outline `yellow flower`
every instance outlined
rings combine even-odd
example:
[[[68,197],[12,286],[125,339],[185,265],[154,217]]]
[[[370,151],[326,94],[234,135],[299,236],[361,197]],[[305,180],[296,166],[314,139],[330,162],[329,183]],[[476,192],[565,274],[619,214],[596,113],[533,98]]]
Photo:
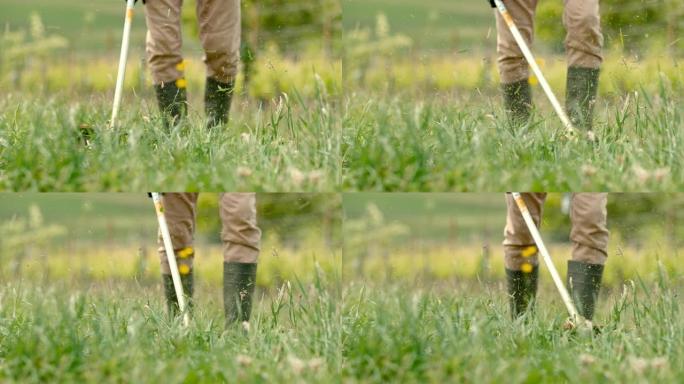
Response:
[[[176,69],[181,72],[185,71],[185,60],[183,60],[176,65]]]
[[[185,78],[180,78],[176,80],[176,86],[181,89],[183,89],[187,87],[187,82]]]

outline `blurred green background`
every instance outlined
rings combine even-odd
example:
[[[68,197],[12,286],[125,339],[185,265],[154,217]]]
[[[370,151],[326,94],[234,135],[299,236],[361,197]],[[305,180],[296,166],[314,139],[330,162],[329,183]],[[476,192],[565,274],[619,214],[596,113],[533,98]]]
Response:
[[[85,279],[134,278],[144,281],[158,281],[158,258],[156,249],[157,221],[151,200],[143,193],[5,193],[0,195],[0,245],[3,250],[1,272],[5,277],[18,277],[52,279],[73,276]],[[341,197],[336,194],[265,194],[257,194],[258,224],[263,231],[260,281],[262,285],[269,285],[287,278],[312,279],[317,262],[327,273],[338,273],[341,244]],[[196,244],[197,252],[196,267],[207,281],[219,281],[222,260],[219,233],[221,225],[218,215],[218,193],[201,193],[198,204]]]
[[[392,33],[406,35],[413,43],[411,48],[421,51],[458,51],[463,50],[490,51],[495,48],[496,34],[493,11],[486,0],[342,0],[344,31],[363,28],[378,29],[378,14],[386,18]],[[608,48],[617,45],[628,49],[647,48],[655,43],[664,44],[681,50],[684,46],[681,36],[684,30],[684,3],[678,0],[600,0],[602,26]],[[560,53],[565,33],[561,20],[564,2],[560,0],[538,2],[535,31],[536,40]]]
[[[354,193],[344,195],[344,263],[345,275],[351,278],[429,280],[502,278],[503,273],[502,241],[506,217],[505,197],[502,193]],[[617,283],[639,275],[652,277],[661,269],[680,280],[684,274],[679,255],[684,245],[684,194],[640,193],[610,193],[608,199],[608,226],[611,236],[608,252],[608,282]],[[571,252],[570,235],[571,223],[567,210],[570,194],[550,193],[544,207],[541,232],[559,269],[563,270]]]
[[[16,91],[67,91],[75,89],[82,92],[108,91],[112,88],[116,74],[124,20],[125,2],[121,0],[76,1],[72,0],[7,0],[2,3],[0,42],[0,85]],[[331,92],[335,90],[340,74],[339,60],[341,46],[342,18],[339,0],[241,0],[242,27],[241,66],[239,89],[248,89],[251,96],[268,99],[283,90],[290,92],[295,88],[306,93],[307,83],[312,81],[314,71]],[[127,85],[144,94],[149,81],[145,60],[145,42],[146,26],[143,5],[139,1],[135,8],[130,45]],[[182,9],[183,55],[189,62],[186,74],[191,83],[197,82],[204,77],[200,59],[203,53],[199,40],[195,6],[195,0],[184,0]],[[283,70],[289,71],[288,82],[271,73]]]
[[[498,79],[495,54],[497,36],[494,13],[486,0],[342,0],[344,53],[344,80],[347,86],[362,90],[418,93],[427,98],[443,92],[448,95],[455,90],[464,92],[467,99],[497,91]],[[679,92],[684,88],[684,80],[679,62],[684,54],[684,2],[677,0],[600,0],[602,32],[604,36],[604,69],[599,90],[601,94],[622,93],[636,90],[654,92],[661,82]],[[566,32],[562,23],[563,0],[550,0],[538,2],[535,19],[535,39],[531,48],[545,76],[554,90],[562,90],[565,84],[564,40]],[[536,80],[533,76],[530,81],[536,85]]]

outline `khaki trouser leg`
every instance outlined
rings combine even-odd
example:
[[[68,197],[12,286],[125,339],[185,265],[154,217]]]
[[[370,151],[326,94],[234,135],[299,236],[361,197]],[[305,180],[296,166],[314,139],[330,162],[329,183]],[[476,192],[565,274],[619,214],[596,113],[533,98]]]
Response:
[[[153,0],[146,2],[145,10],[147,29],[146,50],[148,63],[155,84],[161,84],[175,81],[184,77],[183,68],[181,25],[180,21],[182,4],[182,0]]]
[[[501,83],[506,84],[512,83],[529,78],[529,67],[519,47],[513,37],[505,22],[501,17],[498,11],[496,11],[497,41],[497,60]],[[505,4],[516,25],[528,46],[531,46],[533,39],[535,10],[537,5],[537,0],[507,0]]]
[[[256,203],[256,198],[254,193],[224,193],[220,195],[219,207],[222,224],[221,238],[223,243],[223,248],[224,262],[251,263],[257,263],[260,247],[261,231],[257,226]]]
[[[600,25],[599,0],[565,0],[563,19],[563,23],[566,29],[565,47],[567,56],[568,66],[588,68],[596,69],[600,67],[602,60],[602,54],[603,38]]]
[[[529,264],[532,266],[538,266],[537,249],[534,241],[511,194],[506,194],[507,212],[506,225],[504,231],[504,244],[505,267],[510,270],[517,271],[521,270],[524,264]],[[523,193],[522,197],[526,204],[536,226],[540,226],[543,208],[546,197],[546,193]]]
[[[572,223],[570,238],[573,245],[572,260],[593,264],[605,264],[607,257],[607,247],[609,233],[606,226],[607,218],[606,208],[607,198],[607,193],[573,193],[572,198],[570,215]],[[506,268],[514,271],[521,270],[522,264],[538,265],[537,250],[532,237],[512,196],[507,193],[507,220],[504,232],[504,251]],[[539,227],[542,214],[542,208],[546,197],[546,193],[523,193],[522,196],[526,203],[535,224]]]
[[[234,80],[238,71],[241,27],[240,0],[197,0],[196,8],[200,34],[200,39],[205,52],[204,60],[207,70],[207,77],[211,77],[220,82],[227,83]]]
[[[570,215],[572,223],[572,227],[570,238],[573,244],[572,257],[573,260],[593,264],[605,264],[607,257],[607,249],[609,233],[606,226],[607,220],[607,212],[606,208],[607,200],[607,193],[575,193],[572,197],[571,210]]]
[[[170,235],[180,272],[187,275],[192,269],[194,254],[193,247],[196,211],[197,193],[165,193],[162,197],[166,220],[169,228]],[[162,273],[170,276],[171,273],[160,233],[158,239],[160,260]],[[148,1],[149,4],[154,1]]]

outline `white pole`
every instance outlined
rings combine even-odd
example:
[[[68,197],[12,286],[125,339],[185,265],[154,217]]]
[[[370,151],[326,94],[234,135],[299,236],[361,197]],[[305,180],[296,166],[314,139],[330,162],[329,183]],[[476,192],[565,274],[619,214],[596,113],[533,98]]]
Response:
[[[567,115],[546,80],[533,55],[519,31],[513,20],[502,1],[503,0],[494,0],[498,10],[507,25],[524,56],[538,80],[546,95],[558,116],[569,133],[575,133],[575,130]]]
[[[172,277],[180,311],[183,315],[183,322],[186,327],[189,325],[189,314],[186,310],[186,303],[180,276],[167,223],[165,218],[164,209],[160,193],[153,192],[151,193],[157,216],[160,230]]]
[[[512,192],[512,195],[531,234],[538,248],[556,286],[572,320],[577,324],[582,318],[577,311],[566,288],[563,283],[554,265],[538,230],[520,193],[518,192]]]
[[[130,33],[132,23],[135,0],[127,0],[125,19],[124,26],[118,70],[111,118],[110,123],[110,127],[114,127],[118,113],[122,96],[122,92],[125,75],[129,47]]]

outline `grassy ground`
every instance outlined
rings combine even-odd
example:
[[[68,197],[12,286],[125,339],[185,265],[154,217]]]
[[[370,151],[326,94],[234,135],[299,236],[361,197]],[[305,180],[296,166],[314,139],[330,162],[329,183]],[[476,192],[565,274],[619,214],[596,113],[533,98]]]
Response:
[[[681,322],[681,298],[677,294],[678,288],[665,282],[644,284],[637,282],[604,294],[595,320],[604,327],[601,334],[592,337],[582,332],[574,334],[561,329],[567,316],[552,286],[542,284],[537,314],[515,321],[510,321],[502,286],[476,283],[453,283],[432,288],[398,284],[382,285],[367,283],[351,284],[346,288],[343,315],[343,373],[349,382],[521,382],[633,382],[676,381],[684,372],[684,329]]]
[[[74,101],[58,96],[42,99],[26,98],[18,95],[0,100],[0,188],[5,190],[114,191],[174,190],[193,191],[239,190],[266,191],[332,190],[340,178],[338,118],[329,100],[323,97],[312,100],[298,98],[294,95],[273,100],[274,104],[262,107],[252,100],[238,101],[233,109],[233,117],[229,125],[222,129],[206,130],[200,113],[194,112],[186,123],[167,133],[156,116],[156,108],[137,104],[126,106],[117,129],[108,129],[110,101],[98,97],[88,100]],[[94,129],[89,146],[84,145],[82,134],[84,126]]]
[[[341,254],[325,241],[315,228],[307,232],[312,235],[299,241],[298,248],[280,241],[278,235],[267,230],[262,242],[254,310],[248,334],[236,329],[225,331],[223,326],[221,246],[197,242],[195,268],[195,310],[192,325],[187,329],[166,317],[161,289],[158,257],[154,243],[153,220],[121,212],[134,207],[147,212],[141,205],[147,198],[91,195],[88,213],[74,209],[71,216],[65,215],[60,220],[83,220],[94,225],[91,230],[63,233],[70,241],[49,239],[13,246],[14,242],[35,236],[55,223],[54,216],[65,208],[53,206],[59,204],[74,208],[76,195],[43,197],[42,205],[53,203],[44,225],[25,233],[3,233],[0,275],[0,382],[220,382],[330,382],[339,380],[341,367],[340,286]],[[138,224],[103,216],[136,216]],[[21,220],[15,217],[2,223],[0,232]],[[81,225],[65,224],[64,229],[71,230]],[[4,203],[21,201],[5,198]]]
[[[331,53],[323,52],[317,41],[304,42],[286,53],[271,43],[260,46],[253,63],[250,81],[245,81],[242,70],[238,76],[230,123],[221,129],[205,130],[202,96],[204,92],[205,70],[200,60],[202,53],[196,49],[197,41],[188,36],[186,71],[190,104],[190,118],[177,129],[166,131],[160,122],[148,68],[141,64],[144,21],[137,19],[124,91],[120,121],[115,129],[108,129],[118,58],[119,37],[112,42],[107,36],[120,36],[120,28],[124,7],[123,2],[95,2],[85,5],[69,0],[28,4],[12,0],[0,23],[9,26],[0,38],[4,54],[0,56],[0,87],[6,91],[0,97],[0,190],[63,191],[144,191],[153,189],[195,191],[241,190],[258,191],[332,191],[341,181],[339,100],[341,81],[341,61]],[[32,10],[43,18],[29,23]],[[59,45],[53,40],[58,36],[65,37]]]
[[[294,282],[269,295],[259,296],[247,335],[239,329],[224,330],[221,298],[219,294],[200,296],[191,326],[186,329],[167,319],[159,290],[139,286],[130,281],[124,284],[96,284],[75,286],[71,284],[53,284],[43,287],[31,282],[4,283],[0,290],[0,379],[4,382],[136,382],[162,381],[169,383],[202,382],[329,382],[338,378],[341,365],[339,299],[322,281],[298,285]]]
[[[467,22],[451,27],[439,16],[446,11],[468,15],[474,5],[455,5],[434,0],[436,21],[430,24],[426,4],[410,0],[390,4],[382,0],[365,2],[349,0],[343,2],[346,18],[344,69],[345,96],[343,132],[344,189],[358,191],[502,191],[511,189],[553,191],[582,190],[635,191],[676,191],[682,188],[682,116],[681,97],[684,84],[681,68],[681,54],[657,47],[638,54],[625,52],[617,46],[606,47],[596,110],[595,143],[581,135],[576,139],[566,140],[563,128],[534,76],[530,77],[536,110],[531,124],[514,129],[507,125],[498,89],[499,83],[495,53],[495,34],[487,32],[488,22],[476,22],[491,12],[483,3]],[[533,50],[545,76],[560,101],[564,102],[566,70],[565,58],[539,44]],[[445,32],[476,29],[481,41],[473,49],[441,51],[428,46],[449,47]],[[387,20],[372,18],[381,8]]]
[[[467,72],[441,72],[430,63],[425,66],[435,71],[416,69],[417,79],[423,79],[422,74],[428,74],[428,80],[411,82],[414,77],[405,72],[396,77],[390,71],[378,76],[380,86],[360,89],[346,95],[343,147],[344,173],[343,187],[347,190],[434,191],[498,191],[511,189],[553,191],[583,190],[634,191],[680,191],[684,174],[682,151],[682,109],[680,93],[683,84],[675,62],[671,72],[650,71],[651,64],[638,64],[639,73],[623,76],[607,70],[602,92],[596,109],[595,143],[582,134],[570,140],[538,86],[533,89],[537,110],[530,124],[515,129],[507,125],[495,84],[476,65],[461,65]],[[549,77],[558,95],[563,95],[564,71],[555,64]],[[448,84],[449,91],[440,90],[438,85],[443,77]],[[473,83],[467,86],[459,85],[461,81]],[[370,76],[361,76],[371,83]],[[635,83],[641,73],[645,75]],[[491,68],[487,63],[480,67]]]

